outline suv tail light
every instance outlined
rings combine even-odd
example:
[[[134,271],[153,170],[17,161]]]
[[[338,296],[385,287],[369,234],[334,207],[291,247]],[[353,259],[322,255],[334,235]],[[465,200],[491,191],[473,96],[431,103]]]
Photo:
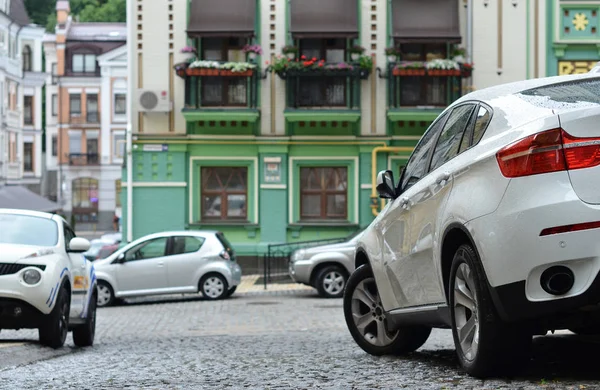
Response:
[[[219,256],[225,260],[230,260],[230,257],[228,252],[224,250],[220,252]]]
[[[497,152],[496,157],[502,174],[506,177],[512,178],[559,171],[586,168],[600,165],[600,138],[578,138],[570,135],[561,128],[557,128],[535,134],[515,142],[503,148]]]

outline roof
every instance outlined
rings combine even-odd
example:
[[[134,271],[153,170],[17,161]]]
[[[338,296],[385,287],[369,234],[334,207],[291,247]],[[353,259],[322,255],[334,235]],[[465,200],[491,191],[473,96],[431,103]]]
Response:
[[[127,39],[127,30],[126,23],[84,22],[86,23],[72,23],[68,31],[67,40],[88,41],[121,41],[125,42]]]
[[[20,25],[23,26],[31,24],[31,21],[28,14],[23,0],[11,0],[10,3],[9,17],[15,22]]]
[[[45,212],[53,212],[62,209],[58,204],[47,199],[22,186],[4,186],[0,188],[0,208],[4,208]]]

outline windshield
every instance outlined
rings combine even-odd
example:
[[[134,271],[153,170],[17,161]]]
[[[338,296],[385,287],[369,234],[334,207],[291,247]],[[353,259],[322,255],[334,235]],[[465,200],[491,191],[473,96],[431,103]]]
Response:
[[[50,219],[40,217],[15,214],[0,214],[0,244],[11,244],[37,246],[56,246],[58,242],[58,226],[56,222]]]

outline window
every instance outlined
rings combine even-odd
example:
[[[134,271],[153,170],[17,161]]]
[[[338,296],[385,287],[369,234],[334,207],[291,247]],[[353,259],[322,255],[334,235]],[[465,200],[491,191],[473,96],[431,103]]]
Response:
[[[201,188],[202,204],[201,206],[203,219],[218,219],[222,220],[231,219],[236,219],[245,220],[247,216],[247,167],[206,167],[201,169],[202,186]]]
[[[71,94],[69,95],[70,101],[70,112],[71,116],[76,115],[80,115],[81,113],[81,95],[79,94]]]
[[[64,225],[64,232],[63,230],[64,238],[64,242],[66,250],[69,251],[70,249],[70,243],[72,239],[76,237],[76,235],[71,228],[66,225]]]
[[[326,77],[303,78],[299,85],[298,94],[296,97],[296,106],[303,107],[328,106],[346,106],[346,87],[347,81],[346,77],[340,77],[324,76]],[[299,41],[300,54],[310,58],[323,59],[329,63],[337,63],[345,61],[346,51],[345,53],[346,43],[345,39],[303,39]]]
[[[95,130],[87,130],[86,133],[86,156],[88,164],[98,164],[99,148],[99,131]]]
[[[191,237],[173,237],[173,244],[172,255],[192,253],[198,252],[204,243],[205,239],[201,237]]]
[[[244,77],[211,77],[209,78],[201,78],[200,85],[202,104],[204,106],[247,106],[247,79]],[[237,38],[206,38],[202,40],[202,57],[204,60],[219,61],[246,61],[245,56],[242,49],[245,44],[245,40]]]
[[[98,95],[96,94],[87,94],[86,97],[87,102],[86,106],[87,114],[87,122],[92,123],[96,123],[99,121],[98,108]]]
[[[447,92],[447,77],[416,77],[402,77],[400,83],[400,104],[407,106],[446,106]],[[442,59],[446,58],[446,44],[400,44],[401,58],[404,61],[430,61],[436,59]]]
[[[56,157],[58,154],[58,144],[57,135],[52,135],[51,140],[51,149],[52,157]]]
[[[481,139],[490,121],[491,117],[491,112],[481,105],[477,113],[473,135],[472,145],[476,145]]]
[[[40,217],[17,214],[0,214],[0,244],[11,244],[44,247],[51,247],[58,244],[58,226],[55,221],[46,217]]]
[[[72,57],[72,71],[75,73],[96,73],[96,56],[93,54],[74,54]]]
[[[34,152],[33,143],[29,142],[24,142],[23,147],[23,168],[25,172],[33,172],[33,164]]]
[[[24,96],[24,123],[27,125],[32,125],[33,123],[33,96]]]
[[[8,138],[9,147],[8,151],[9,157],[9,162],[13,163],[17,162],[17,134],[11,132]]]
[[[462,139],[474,109],[474,105],[470,104],[466,104],[454,108],[442,131],[435,147],[431,163],[431,172],[458,155]]]
[[[432,124],[418,143],[410,157],[405,169],[400,183],[402,191],[404,191],[424,177],[427,172],[428,164],[431,151],[439,133],[442,129],[449,114],[446,113],[441,116]]]
[[[117,179],[115,182],[115,193],[116,207],[119,208],[121,207],[121,199],[122,187],[122,183],[121,179]]]
[[[75,130],[69,130],[68,134],[69,140],[69,154],[81,154],[82,152],[82,135],[81,131]]]
[[[126,252],[125,257],[125,261],[133,261],[151,259],[165,256],[166,245],[168,240],[168,237],[162,237],[160,238],[152,239],[142,243],[133,248]]]
[[[114,111],[115,115],[125,115],[127,112],[126,94],[124,93],[118,93],[114,95]]]
[[[23,48],[22,55],[22,59],[23,71],[31,71],[32,69],[32,62],[31,49],[29,45],[25,45]]]
[[[125,134],[114,134],[113,137],[113,156],[118,159],[123,159],[125,154],[125,150],[126,144]]]
[[[206,38],[202,39],[202,60],[219,61],[224,61],[241,62],[246,61],[246,56],[242,51],[243,46],[246,44],[246,40],[236,37],[230,38]]]
[[[72,181],[72,207],[73,213],[77,222],[94,222],[97,220],[98,206],[98,180],[92,178],[87,177],[83,178],[79,178]]]
[[[58,98],[57,94],[52,94],[51,100],[51,104],[52,116],[56,117],[58,114]]]
[[[302,220],[329,219],[347,219],[347,167],[304,167],[300,169],[301,185],[300,215]]]

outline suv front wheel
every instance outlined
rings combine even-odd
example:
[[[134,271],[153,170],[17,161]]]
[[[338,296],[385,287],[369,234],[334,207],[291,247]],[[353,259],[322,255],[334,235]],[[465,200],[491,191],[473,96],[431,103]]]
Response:
[[[347,326],[356,343],[366,352],[372,355],[378,356],[390,354],[403,354],[415,351],[425,343],[431,332],[431,328],[423,326],[406,326],[393,331],[389,331],[387,321],[375,281],[370,266],[362,265],[349,278],[344,294],[344,313]]]

